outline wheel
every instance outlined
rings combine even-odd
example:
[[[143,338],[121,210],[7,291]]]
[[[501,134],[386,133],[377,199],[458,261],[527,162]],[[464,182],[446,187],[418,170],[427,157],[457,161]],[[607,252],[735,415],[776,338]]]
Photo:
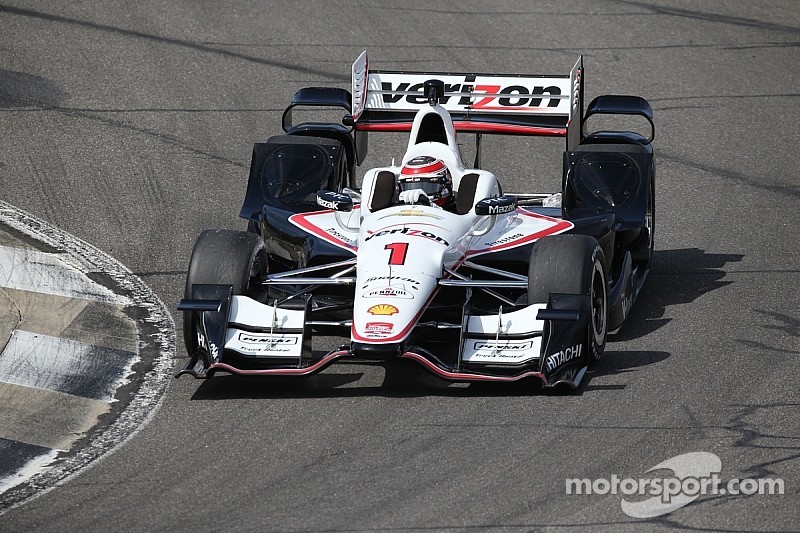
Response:
[[[654,247],[655,215],[655,185],[654,180],[651,180],[648,193],[647,205],[644,220],[644,225],[645,233],[642,237],[642,241],[634,249],[632,256],[633,261],[638,265],[645,267],[649,267],[653,259]]]
[[[590,296],[591,318],[588,326],[586,347],[590,356],[590,362],[598,361],[602,357],[606,343],[608,323],[608,306],[605,258],[600,244],[591,236],[567,234],[543,238],[535,243],[531,256],[528,275],[528,303],[547,302],[550,293],[584,294]]]
[[[194,246],[188,269],[184,294],[185,298],[191,298],[191,288],[193,284],[220,284],[233,285],[233,295],[252,295],[261,287],[252,282],[268,272],[265,247],[262,238],[254,233],[221,229],[205,230],[198,238]],[[190,312],[184,312],[183,321],[184,339],[187,351],[191,354],[197,349],[197,334],[190,318]]]

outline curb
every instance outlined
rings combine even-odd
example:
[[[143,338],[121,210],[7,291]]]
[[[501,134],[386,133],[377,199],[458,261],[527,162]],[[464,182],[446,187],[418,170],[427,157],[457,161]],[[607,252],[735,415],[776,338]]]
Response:
[[[20,458],[30,451],[32,457],[13,474],[0,481],[0,515],[9,510],[60,485],[131,438],[157,411],[171,378],[175,348],[175,327],[170,313],[145,283],[117,260],[89,244],[41,220],[0,200],[0,230],[5,236],[0,249],[0,309],[0,385],[6,388],[7,399],[15,397],[18,391],[28,391],[64,410],[49,415],[67,427],[62,418],[73,416],[76,429],[71,435],[54,434],[47,424],[48,412],[33,412],[39,424],[16,424],[11,419],[5,427],[24,438],[19,440],[0,434],[0,440],[21,452]],[[28,403],[19,401],[15,407],[24,412]]]

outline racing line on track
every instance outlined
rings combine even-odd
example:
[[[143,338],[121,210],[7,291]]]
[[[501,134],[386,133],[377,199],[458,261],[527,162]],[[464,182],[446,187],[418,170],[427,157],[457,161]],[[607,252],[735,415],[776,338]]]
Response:
[[[0,200],[0,407],[0,514],[32,497],[49,491],[135,434],[157,409],[170,380],[175,346],[174,323],[164,305],[139,278],[116,260],[92,246]]]

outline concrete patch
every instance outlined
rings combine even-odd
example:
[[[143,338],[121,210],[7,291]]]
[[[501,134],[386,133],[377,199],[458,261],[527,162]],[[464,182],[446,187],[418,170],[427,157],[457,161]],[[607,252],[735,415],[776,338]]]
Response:
[[[0,480],[0,493],[33,475],[57,456],[58,450],[43,447],[22,442],[0,438],[0,471],[15,473]]]
[[[2,430],[1,438],[50,449],[66,450],[97,423],[98,417],[110,411],[111,407],[107,402],[74,396],[49,390],[32,388],[14,384],[0,382],[0,405],[4,406],[0,412],[0,426]]]
[[[10,288],[31,291],[68,297],[120,304],[129,303],[128,299],[119,295],[89,279],[84,273],[79,270],[79,266],[70,261],[68,256],[42,252],[38,250],[0,245],[0,286]]]
[[[21,320],[21,312],[13,300],[8,296],[6,291],[0,288],[0,351],[3,350],[11,336],[11,332],[16,328]]]
[[[134,362],[138,359],[137,354],[78,342],[72,340],[19,330],[13,332],[10,340],[0,356],[0,381],[20,385],[59,392],[109,402],[113,401],[117,389],[124,384]]]
[[[138,351],[138,338],[134,322],[126,316],[121,306],[34,292],[11,289],[1,290],[12,300],[13,304],[19,311],[21,319],[17,327],[26,331],[70,339],[90,344],[134,352]]]
[[[21,469],[32,460],[43,455],[49,454],[52,450],[51,448],[39,446],[0,437],[0,469],[9,470],[14,470]]]

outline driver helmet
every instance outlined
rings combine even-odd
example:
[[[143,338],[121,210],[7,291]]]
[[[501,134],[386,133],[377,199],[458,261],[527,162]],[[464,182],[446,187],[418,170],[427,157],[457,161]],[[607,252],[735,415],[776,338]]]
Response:
[[[442,160],[429,156],[418,156],[411,159],[403,166],[398,180],[400,191],[419,189],[423,190],[431,201],[442,207],[447,206],[452,200],[452,192],[453,186],[451,174]]]

